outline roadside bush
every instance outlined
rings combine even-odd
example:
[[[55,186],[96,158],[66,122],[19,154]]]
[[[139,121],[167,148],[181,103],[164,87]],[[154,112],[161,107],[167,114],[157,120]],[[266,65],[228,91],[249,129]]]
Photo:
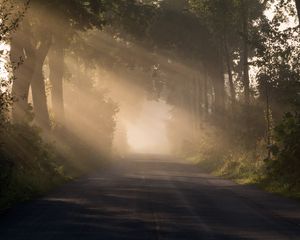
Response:
[[[275,178],[280,181],[291,184],[292,187],[299,187],[300,175],[300,117],[299,113],[291,114],[293,113],[287,113],[284,117],[280,124],[277,125],[274,129],[274,134],[275,144],[271,148],[273,156],[272,159],[267,160],[267,173],[271,178]]]
[[[38,128],[27,123],[17,124],[13,124],[7,123],[5,127],[1,129],[1,133],[0,140],[1,144],[0,151],[0,165],[1,169],[0,174],[0,209],[3,209],[16,201],[20,201],[28,199],[35,195],[38,195],[48,190],[57,184],[66,180],[62,163],[57,162],[60,160],[57,156],[55,148],[50,144],[45,143],[42,138]]]
[[[265,145],[263,141],[259,141],[255,149],[250,150],[246,150],[241,148],[236,148],[231,150],[230,154],[223,156],[224,159],[222,163],[219,167],[218,173],[221,175],[230,177],[232,178],[250,180],[257,180],[263,178],[264,172],[264,158],[265,152],[264,154]]]
[[[239,179],[250,180],[250,181],[264,178],[265,170],[265,164],[264,160],[267,155],[267,145],[264,139],[259,139],[257,142],[253,141],[249,148],[246,143],[245,145],[246,139],[237,138],[235,134],[222,129],[210,126],[211,127],[206,126],[197,140],[196,148],[189,158],[196,162],[202,171],[209,172],[213,172],[219,175],[226,176],[230,178]]]
[[[230,141],[221,129],[218,129],[210,125],[206,125],[202,130],[201,133],[189,146],[189,151],[183,151],[184,156],[198,165],[202,172],[213,172],[220,168],[224,162],[224,156],[227,156],[229,153],[229,148],[228,144]]]

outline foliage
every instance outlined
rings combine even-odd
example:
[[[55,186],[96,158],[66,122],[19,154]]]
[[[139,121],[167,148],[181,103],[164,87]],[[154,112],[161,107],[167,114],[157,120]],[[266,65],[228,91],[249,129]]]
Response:
[[[300,135],[300,117],[299,113],[291,114],[293,113],[286,113],[282,121],[274,128],[274,136],[275,142],[272,148],[273,158],[267,160],[268,169],[268,173],[271,177],[283,182],[291,184],[291,186],[295,187],[295,185],[299,187],[300,173],[300,141],[299,143]]]
[[[198,137],[196,146],[194,146],[194,152],[192,152],[192,156],[197,156],[194,159],[198,165],[203,171],[211,173],[217,170],[224,161],[225,156],[229,155],[230,139],[229,135],[228,137],[223,130],[210,125],[206,125],[203,129],[202,134]]]
[[[200,138],[194,137],[195,133],[191,134],[189,147],[194,149],[193,158],[198,160],[202,168],[233,178],[251,179],[259,182],[268,181],[268,186],[275,182],[284,185],[295,187],[299,181],[299,114],[286,114],[281,121],[282,115],[289,110],[299,112],[300,71],[299,60],[299,27],[285,27],[295,18],[296,14],[294,1],[274,1],[270,3],[259,1],[219,1],[193,0],[189,1],[192,13],[196,14],[209,31],[209,36],[217,47],[228,40],[229,53],[230,57],[223,60],[232,62],[224,67],[233,66],[228,72],[233,74],[235,90],[240,91],[235,102],[229,100],[225,106],[226,114],[222,122],[214,122],[213,128],[207,124],[210,120],[216,103],[211,101],[208,96],[209,108],[208,114],[197,120],[202,122],[202,127],[198,129]],[[251,104],[246,107],[240,95],[245,93],[245,82],[240,82],[245,72],[241,69],[246,62],[242,62],[244,47],[241,40],[245,40],[242,23],[245,17],[243,10],[243,4],[249,4],[248,14],[249,34],[246,38],[251,50],[248,63],[256,73],[253,77],[253,82],[258,84],[251,91]],[[274,12],[274,16],[270,17],[263,14],[264,9]],[[220,93],[216,92],[217,88],[213,85],[214,97]],[[193,111],[189,111],[188,103],[184,108],[193,116]],[[213,134],[213,131],[207,131],[207,128],[214,129],[219,134]],[[225,81],[225,88],[233,87]],[[269,158],[268,150],[272,152],[272,158]],[[181,125],[187,125],[193,118]],[[208,52],[208,55],[213,55],[213,52]],[[268,121],[264,119],[267,114]],[[273,125],[277,126],[273,130]]]
[[[15,7],[16,3],[15,1],[7,0],[1,0],[0,11],[0,64],[0,134],[2,129],[6,127],[8,120],[8,112],[13,101],[13,98],[9,90],[10,87],[14,79],[11,75],[6,75],[13,68],[17,68],[19,63],[15,63],[15,65],[12,65],[7,62],[7,49],[5,49],[5,44],[7,44],[10,38],[12,33],[15,32],[19,24],[22,20],[25,12],[28,6],[29,2],[27,1],[20,4],[18,8]]]
[[[210,34],[209,38],[214,44],[214,48],[219,49],[219,57],[223,58],[224,69],[228,67],[225,62],[229,60],[232,66],[236,80],[240,80],[242,73],[241,74],[243,51],[243,43],[245,39],[252,38],[257,33],[258,29],[254,23],[263,17],[263,12],[266,7],[261,1],[255,0],[216,0],[212,1],[206,0],[190,0],[189,5],[190,11],[196,15],[204,26],[207,28]],[[245,34],[243,27],[243,23],[245,20],[248,25],[249,30]],[[207,54],[203,60],[204,61],[213,53],[208,51]],[[253,49],[251,48],[250,56],[253,56]],[[226,56],[227,53],[231,56]],[[247,12],[245,14],[245,8]]]
[[[33,125],[34,116],[32,108],[29,104],[22,119],[15,124],[10,118],[10,111],[15,100],[11,93],[11,85],[16,81],[11,71],[18,71],[20,67],[32,68],[32,65],[23,65],[30,56],[22,51],[16,57],[17,61],[10,64],[8,60],[8,50],[0,50],[1,60],[0,116],[0,210],[18,201],[26,200],[43,193],[60,183],[90,168],[88,160],[84,163],[83,159],[93,158],[90,148],[85,150],[85,158],[80,159],[81,163],[86,165],[84,169],[75,162],[82,154],[83,150],[81,146],[87,148],[88,144],[80,142],[71,134],[61,134],[60,137],[67,136],[63,145],[57,146],[62,142],[55,139],[56,133],[52,132],[46,137],[42,130]],[[37,49],[47,37],[57,40],[58,35],[64,38],[65,44],[72,36],[73,32],[64,28],[66,35],[58,31],[63,30],[51,21],[48,21],[47,29],[45,29],[45,17],[52,19],[45,10],[57,6],[51,1],[47,3],[43,2],[39,12],[36,8],[42,1],[30,1],[30,11],[26,16],[26,20],[22,20],[27,9],[29,1],[24,3],[5,0],[1,2],[0,28],[1,44],[9,41],[21,21],[26,24],[29,18],[30,22],[26,38],[27,43],[22,40],[18,48],[24,44],[25,51],[29,51],[27,44],[33,44]],[[104,93],[90,92],[92,98],[97,100],[88,108],[81,107],[85,115],[94,112],[96,116],[93,123],[97,130],[89,134],[98,134],[104,150],[109,152],[115,125],[114,116],[116,112],[115,104],[104,98]],[[104,22],[100,13],[95,11],[100,8],[102,1],[98,3],[94,1],[87,5],[85,1],[70,1],[76,4],[67,4],[60,1],[58,4],[63,12],[69,15],[59,16],[62,12],[56,10],[56,18],[67,17],[73,29],[82,30],[96,25],[100,28]],[[47,143],[49,139],[54,139],[57,145]],[[60,19],[65,28],[67,20]],[[66,6],[70,7],[70,11],[66,11]],[[99,153],[97,159],[99,163]]]
[[[24,15],[29,3],[29,1],[24,1],[20,3],[13,0],[1,0],[0,5],[0,20],[1,18],[0,27],[0,42],[6,42],[8,41],[10,37],[12,32],[14,32],[17,28],[21,20],[23,19]],[[17,5],[18,7],[15,6]]]
[[[44,142],[40,135],[40,130],[33,126],[31,126],[25,122],[21,124],[12,124],[8,123],[4,131],[3,129],[0,136],[1,147],[0,150],[0,165],[1,169],[0,176],[0,209],[1,209],[17,201],[25,200],[35,195],[40,194],[46,191],[50,188],[66,179],[64,172],[63,162],[60,161],[53,146]]]
[[[277,119],[281,117],[284,112],[297,109],[300,105],[299,93],[300,89],[300,83],[299,79],[300,73],[300,67],[298,58],[300,46],[299,29],[298,27],[283,28],[282,24],[286,24],[288,20],[288,11],[283,13],[283,8],[279,6],[277,12],[272,20],[268,20],[267,18],[262,18],[260,24],[260,30],[252,43],[256,48],[256,61],[254,62],[258,69],[256,77],[259,84],[258,89],[260,94],[260,98],[263,102],[267,97],[271,103],[271,108]],[[288,7],[291,8],[290,3],[284,9]]]

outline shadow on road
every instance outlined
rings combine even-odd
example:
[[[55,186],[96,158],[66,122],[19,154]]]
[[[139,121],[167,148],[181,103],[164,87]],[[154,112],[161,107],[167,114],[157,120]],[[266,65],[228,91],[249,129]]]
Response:
[[[255,188],[240,186],[228,181],[200,173],[197,168],[178,159],[158,156],[140,156],[136,155],[127,160],[119,160],[106,170],[101,170],[91,175],[68,184],[46,197],[14,208],[0,218],[0,233],[1,239],[13,240],[17,239],[44,240],[53,239],[57,240],[98,239],[232,239],[300,239],[299,216],[299,207],[296,203],[259,191]]]

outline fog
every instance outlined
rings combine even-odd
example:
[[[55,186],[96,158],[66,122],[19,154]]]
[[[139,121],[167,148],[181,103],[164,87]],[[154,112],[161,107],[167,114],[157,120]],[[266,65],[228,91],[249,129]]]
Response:
[[[102,150],[99,146],[103,145],[103,141],[100,136],[103,132],[96,133],[99,122],[94,120],[97,114],[106,115],[105,111],[110,111],[110,109],[106,109],[104,105],[99,104],[99,97],[105,102],[110,101],[116,105],[116,114],[113,118],[115,122],[113,137],[113,152],[116,154],[139,153],[171,154],[170,140],[168,134],[168,126],[171,115],[172,107],[165,102],[164,97],[152,96],[155,85],[152,74],[153,63],[156,57],[139,46],[129,46],[114,39],[113,37],[106,33],[95,31],[91,31],[87,37],[83,38],[83,44],[87,45],[89,49],[101,54],[100,59],[96,59],[94,67],[87,67],[88,62],[77,62],[76,55],[68,54],[66,58],[66,67],[68,72],[72,73],[68,81],[64,81],[64,102],[66,117],[66,124],[72,133],[77,135],[86,142],[94,146],[93,148]],[[131,57],[135,56],[139,61],[139,66],[129,69],[127,65],[114,68],[110,65],[110,57],[111,49],[119,49],[119,54],[127,59],[129,51]],[[160,57],[164,62],[168,62],[167,58]],[[140,68],[144,65],[147,70]],[[95,108],[98,108],[99,112],[95,112]],[[51,109],[51,102],[48,103]],[[161,91],[165,91],[164,86]],[[86,110],[90,107],[90,111]]]
[[[165,102],[161,101],[145,101],[139,114],[135,120],[131,121],[126,121],[126,119],[124,124],[126,128],[129,147],[130,151],[136,153],[147,153],[166,154],[170,154],[170,145],[169,140],[167,136],[167,132],[166,125],[167,121],[170,117],[170,107]]]

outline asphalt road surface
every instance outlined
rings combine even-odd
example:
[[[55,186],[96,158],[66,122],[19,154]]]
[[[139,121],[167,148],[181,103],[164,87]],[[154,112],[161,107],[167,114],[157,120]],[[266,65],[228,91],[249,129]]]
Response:
[[[259,190],[254,187],[237,185],[229,181],[203,174],[193,165],[167,157],[152,156],[148,155],[131,157],[114,163],[110,166],[95,173],[67,184],[44,198],[20,205],[10,210],[0,217],[0,240],[101,240],[126,239],[130,240],[163,239],[175,240],[180,239],[258,239],[269,240],[300,239],[300,204]]]

